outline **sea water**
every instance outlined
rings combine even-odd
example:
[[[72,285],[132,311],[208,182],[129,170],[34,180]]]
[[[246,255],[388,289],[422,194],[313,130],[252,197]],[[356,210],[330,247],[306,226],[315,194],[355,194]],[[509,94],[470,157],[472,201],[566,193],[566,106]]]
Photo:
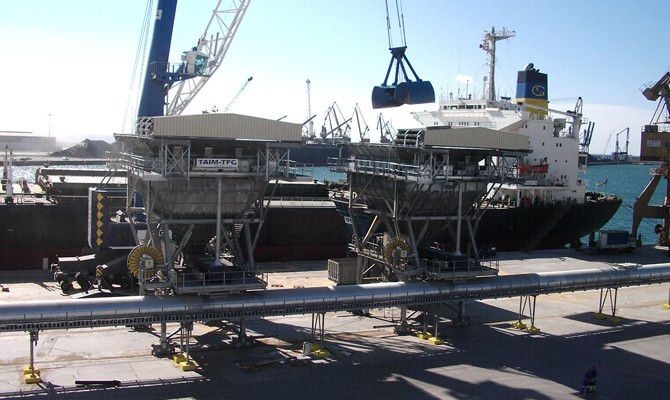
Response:
[[[651,180],[650,172],[651,168],[657,168],[658,164],[611,164],[605,165],[589,166],[586,177],[590,189],[621,196],[624,201],[618,211],[602,229],[619,229],[632,231],[633,217],[633,208],[636,200]],[[643,245],[656,244],[659,236],[654,232],[655,225],[664,223],[661,219],[643,219],[638,229],[638,233],[642,236]],[[662,205],[665,196],[666,180],[662,179],[649,204],[654,205]]]

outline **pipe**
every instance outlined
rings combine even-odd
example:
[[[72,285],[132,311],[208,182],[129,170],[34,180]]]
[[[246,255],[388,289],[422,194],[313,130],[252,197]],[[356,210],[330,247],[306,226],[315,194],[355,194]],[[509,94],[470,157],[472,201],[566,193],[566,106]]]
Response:
[[[136,296],[71,300],[23,301],[0,304],[0,331],[21,331],[145,324],[164,322],[205,321],[251,316],[289,315],[399,306],[416,306],[454,301],[476,300],[590,290],[670,282],[670,264],[655,264],[634,269],[608,268],[556,272],[534,273],[479,278],[460,282],[399,282],[358,285],[246,292],[237,296],[232,295],[224,298],[213,298],[202,296],[168,296],[160,298],[147,296]]]

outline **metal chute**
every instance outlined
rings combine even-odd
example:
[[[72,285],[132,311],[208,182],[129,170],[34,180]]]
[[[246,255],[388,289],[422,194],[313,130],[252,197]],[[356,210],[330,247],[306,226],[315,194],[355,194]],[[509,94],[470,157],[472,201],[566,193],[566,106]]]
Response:
[[[389,42],[389,47],[392,57],[384,80],[382,84],[373,88],[371,99],[373,109],[382,108],[397,107],[406,104],[416,104],[431,103],[435,101],[435,93],[432,84],[428,81],[422,81],[418,76],[405,54],[407,48],[405,41],[404,19],[402,15],[401,7],[398,7],[398,0],[396,0],[396,7],[398,14],[398,19],[402,37],[403,46],[394,48],[391,44],[391,30],[388,6],[388,1],[386,4],[387,25]],[[395,63],[395,67],[394,80],[392,84],[388,83],[389,77]],[[409,68],[414,80],[411,79],[407,72],[405,65]]]

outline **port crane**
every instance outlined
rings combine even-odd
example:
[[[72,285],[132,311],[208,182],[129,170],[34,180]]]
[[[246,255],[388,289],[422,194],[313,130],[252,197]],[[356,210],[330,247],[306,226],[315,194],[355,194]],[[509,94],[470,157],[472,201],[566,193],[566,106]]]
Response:
[[[336,142],[349,142],[350,138],[349,134],[350,128],[348,124],[353,118],[345,118],[337,102],[333,102],[328,108],[326,112],[320,135],[323,142],[328,141],[329,138]]]
[[[385,121],[382,113],[379,113],[377,120],[377,128],[380,132],[380,143],[392,143],[395,139],[395,131],[390,121]]]
[[[629,138],[629,127],[620,131],[616,134],[615,151],[612,155],[612,160],[615,162],[624,162],[624,163],[628,162]],[[620,133],[626,132],[625,150],[620,147],[620,143],[619,139]]]
[[[654,218],[663,220],[663,224],[657,224],[655,230],[658,235],[660,245],[670,245],[669,235],[670,227],[670,203],[666,194],[664,203],[660,205],[650,205],[649,203],[661,179],[666,178],[666,193],[670,193],[670,170],[668,166],[667,150],[670,121],[670,72],[666,72],[655,84],[648,84],[642,90],[643,97],[651,101],[658,101],[657,107],[652,117],[650,124],[643,126],[642,134],[641,161],[658,161],[662,163],[656,168],[650,170],[651,180],[635,202],[633,210],[633,220],[632,233],[636,238],[639,226],[643,218]]]
[[[248,7],[250,0],[233,0],[230,7],[224,8],[221,4],[223,0],[219,0],[204,31],[193,48],[183,52],[180,63],[168,63],[170,42],[162,39],[166,37],[171,38],[177,1],[159,1],[160,17],[156,18],[154,31],[161,33],[153,36],[149,58],[154,61],[148,65],[138,112],[138,118],[167,115],[180,115],[220,67]]]
[[[237,101],[240,96],[245,90],[249,83],[253,80],[253,76],[250,76],[245,82],[241,88],[234,97],[224,109],[223,112],[228,112],[232,105]]]

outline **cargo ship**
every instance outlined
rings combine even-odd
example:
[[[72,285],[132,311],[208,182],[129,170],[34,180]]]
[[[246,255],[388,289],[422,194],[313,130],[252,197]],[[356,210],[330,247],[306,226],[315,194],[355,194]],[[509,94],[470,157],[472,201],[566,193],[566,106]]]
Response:
[[[0,245],[0,270],[31,269],[46,269],[60,256],[79,256],[91,252],[89,239],[94,221],[90,221],[89,204],[89,188],[94,187],[125,192],[126,178],[118,173],[113,174],[101,165],[96,168],[65,168],[43,167],[37,169],[34,183],[23,180],[11,183],[13,191],[8,196],[6,180],[0,191],[0,216],[3,222]],[[266,194],[267,210],[263,226],[252,226],[253,234],[260,228],[259,237],[254,254],[258,262],[312,260],[343,257],[346,251],[347,233],[345,224],[332,201],[327,184],[306,178],[298,181],[279,181],[271,183]],[[108,217],[113,218],[125,208],[125,197],[118,193]],[[320,224],[296,224],[295,221],[320,221]]]
[[[487,97],[476,100],[469,96],[440,100],[437,110],[414,113],[414,118],[425,127],[414,135],[419,137],[436,129],[446,132],[473,132],[481,130],[518,134],[526,136],[533,152],[515,159],[509,159],[506,168],[514,178],[489,184],[489,193],[475,207],[479,216],[473,227],[479,245],[494,245],[499,250],[530,250],[538,248],[558,248],[566,245],[581,246],[581,238],[605,225],[622,204],[622,199],[617,196],[587,190],[587,182],[579,176],[587,171],[586,153],[580,153],[579,135],[582,128],[582,99],[577,100],[574,110],[562,111],[549,109],[547,77],[531,64],[518,72],[516,100],[496,96],[493,78],[495,41],[508,37],[491,31],[485,37],[481,47],[489,52],[491,69]],[[463,247],[455,245],[449,232],[454,232],[456,223],[445,221],[443,231],[433,234],[433,240],[448,247]],[[364,219],[365,209],[349,210],[345,201],[337,203],[349,223],[352,217]],[[396,137],[395,147],[409,145]],[[365,223],[360,223],[357,229],[364,231]],[[447,168],[459,169],[457,162]]]

